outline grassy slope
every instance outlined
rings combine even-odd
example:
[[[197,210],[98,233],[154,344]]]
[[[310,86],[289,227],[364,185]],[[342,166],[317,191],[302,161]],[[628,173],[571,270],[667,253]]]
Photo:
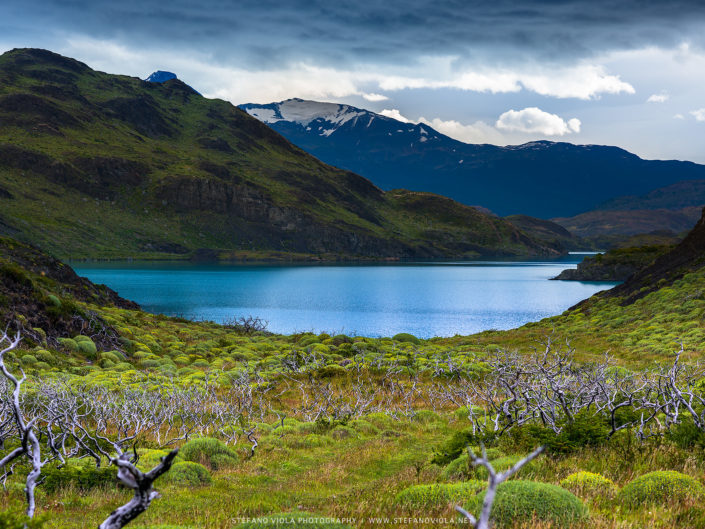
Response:
[[[362,177],[321,163],[239,109],[223,101],[204,99],[178,80],[156,85],[128,77],[95,72],[81,63],[41,50],[14,50],[0,56],[0,206],[0,231],[33,243],[61,257],[173,257],[184,258],[203,248],[207,257],[261,256],[274,253],[356,257],[472,257],[480,254],[511,255],[556,253],[506,222],[435,195],[403,192],[385,194]],[[424,207],[415,208],[423,196]]]

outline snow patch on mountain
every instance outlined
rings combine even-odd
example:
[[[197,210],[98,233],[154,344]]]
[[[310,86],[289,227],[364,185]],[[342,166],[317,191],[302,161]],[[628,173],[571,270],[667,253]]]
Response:
[[[297,123],[305,127],[314,121],[321,120],[334,125],[334,130],[326,129],[320,134],[328,137],[336,128],[353,119],[370,114],[371,113],[342,104],[307,101],[296,98],[261,107],[245,105],[244,109],[251,115],[268,124],[284,121]]]

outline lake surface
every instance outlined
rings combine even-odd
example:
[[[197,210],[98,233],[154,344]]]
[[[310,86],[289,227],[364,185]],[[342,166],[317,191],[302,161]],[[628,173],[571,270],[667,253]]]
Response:
[[[137,301],[146,311],[221,322],[235,317],[252,315],[268,321],[269,331],[281,333],[308,331],[370,336],[390,336],[400,332],[408,332],[422,338],[473,333],[489,329],[509,329],[559,313],[600,290],[611,287],[615,283],[591,283],[547,280],[564,269],[574,267],[584,256],[576,255],[557,261],[488,261],[432,263],[301,265],[260,265],[163,263],[73,263],[76,272],[97,283],[107,284],[123,297]]]

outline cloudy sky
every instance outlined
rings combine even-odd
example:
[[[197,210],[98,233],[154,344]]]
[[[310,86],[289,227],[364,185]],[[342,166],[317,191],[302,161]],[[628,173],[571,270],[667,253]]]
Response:
[[[462,141],[507,144],[540,139],[620,145],[646,158],[687,159],[705,163],[705,1],[652,0],[524,1],[420,0],[281,0],[168,0],[1,0],[0,5],[0,52],[16,47],[43,47],[81,60],[102,71],[145,77],[157,69],[172,71],[206,96],[226,99],[234,103],[278,101],[292,97],[348,103],[402,119],[425,122]]]

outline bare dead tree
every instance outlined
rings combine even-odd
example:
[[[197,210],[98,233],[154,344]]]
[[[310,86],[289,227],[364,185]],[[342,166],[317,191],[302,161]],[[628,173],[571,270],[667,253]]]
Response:
[[[154,499],[159,497],[159,493],[152,487],[155,480],[170,469],[179,449],[174,449],[161,459],[160,463],[147,473],[141,472],[130,458],[129,453],[123,452],[117,447],[120,454],[111,461],[118,467],[118,479],[126,486],[134,490],[134,496],[126,503],[115,510],[100,524],[99,529],[120,529],[124,527],[146,510]]]
[[[476,456],[472,450],[468,448],[469,457],[473,466],[482,466],[486,468],[488,472],[488,487],[483,500],[479,518],[476,517],[460,506],[456,506],[456,510],[468,519],[471,525],[475,529],[490,529],[490,517],[492,506],[494,502],[498,486],[518,472],[521,468],[545,451],[543,446],[537,448],[530,454],[518,462],[505,472],[497,473],[489,461],[484,445],[482,447],[482,457]]]
[[[40,476],[43,463],[41,457],[41,449],[35,430],[35,420],[26,421],[20,403],[21,386],[26,380],[26,374],[20,369],[22,375],[20,380],[12,374],[7,367],[4,360],[5,354],[17,348],[22,340],[19,331],[12,340],[5,331],[0,339],[0,344],[7,343],[6,347],[0,351],[0,369],[4,377],[12,384],[13,388],[10,404],[16,430],[19,434],[20,446],[13,450],[0,461],[0,468],[4,468],[10,463],[23,456],[27,457],[32,467],[26,478],[25,491],[27,502],[26,514],[30,519],[34,516],[36,507],[35,496],[35,489]]]

